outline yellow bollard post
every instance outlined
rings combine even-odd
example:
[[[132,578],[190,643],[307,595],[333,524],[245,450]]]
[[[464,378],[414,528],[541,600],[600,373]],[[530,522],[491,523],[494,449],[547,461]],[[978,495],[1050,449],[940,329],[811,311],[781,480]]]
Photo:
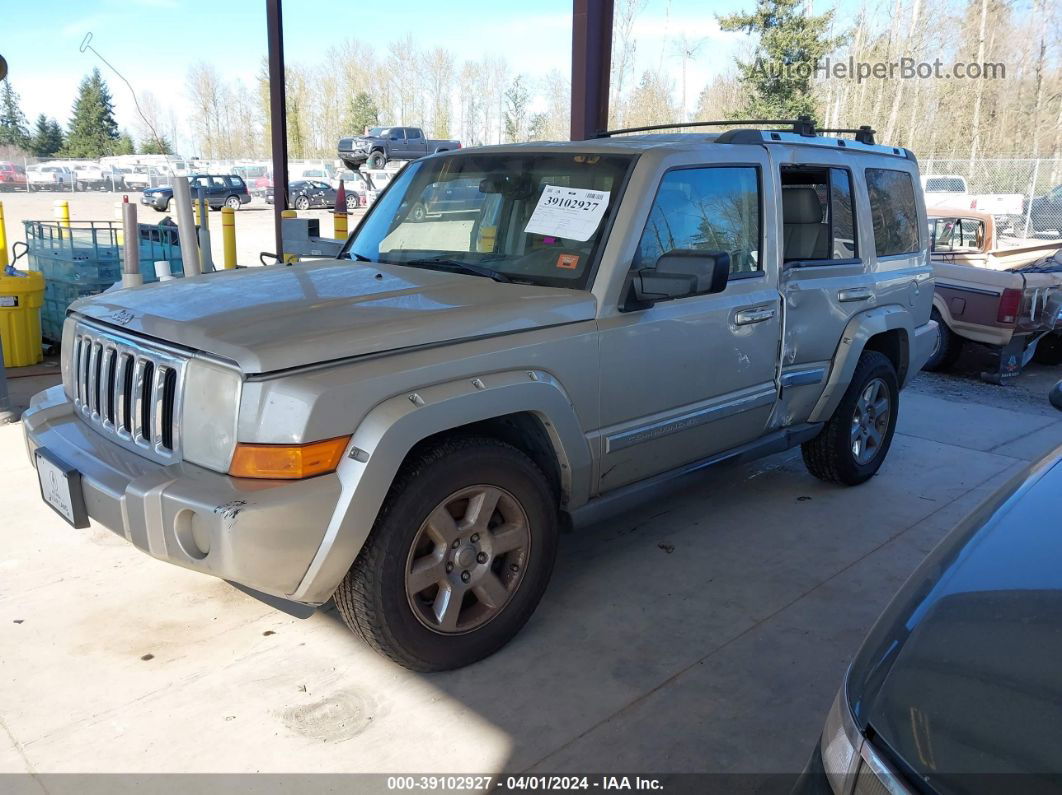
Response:
[[[340,240],[346,240],[348,233],[348,220],[345,188],[343,180],[340,180],[337,191],[334,209],[334,238]]]
[[[60,225],[69,228],[70,224],[70,217],[69,202],[65,200],[57,200],[54,202],[53,213],[54,217],[59,221]]]
[[[194,225],[197,229],[201,227],[200,216],[200,203],[197,197],[193,193],[192,202],[194,221]]]
[[[223,269],[236,269],[236,244],[235,221],[235,211],[229,207],[223,207],[221,210],[221,218],[224,256],[223,265]]]
[[[300,261],[298,255],[288,252],[282,252],[281,257],[281,262],[285,264],[296,263]],[[297,218],[297,212],[294,210],[289,209],[281,211],[281,218]]]
[[[6,234],[6,228],[4,216],[3,203],[0,201],[0,269],[4,269],[8,266],[9,262]]]

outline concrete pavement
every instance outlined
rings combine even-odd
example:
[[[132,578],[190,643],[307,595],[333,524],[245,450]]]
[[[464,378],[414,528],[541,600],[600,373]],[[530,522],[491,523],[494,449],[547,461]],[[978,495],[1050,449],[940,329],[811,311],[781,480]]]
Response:
[[[0,725],[0,772],[500,772],[794,772],[805,762],[846,665],[874,618],[908,574],[951,526],[1002,482],[1062,440],[1062,416],[1043,403],[1017,401],[1013,408],[941,395],[938,382],[921,377],[902,397],[899,432],[881,473],[854,490],[827,486],[805,474],[798,451],[707,473],[696,485],[623,517],[564,537],[553,581],[539,610],[518,638],[494,657],[461,671],[429,676],[410,673],[368,651],[327,608],[304,620],[289,617],[216,580],[153,560],[102,528],[73,531],[39,501],[35,473],[25,459],[19,425],[0,428]]]

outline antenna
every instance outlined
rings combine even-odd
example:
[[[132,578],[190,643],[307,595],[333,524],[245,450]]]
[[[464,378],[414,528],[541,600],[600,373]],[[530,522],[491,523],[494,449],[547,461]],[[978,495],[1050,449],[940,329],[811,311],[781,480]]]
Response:
[[[94,54],[120,78],[127,86],[133,99],[134,105],[138,114],[151,133],[160,150],[166,149],[163,142],[154,127],[143,112],[139,104],[136,93],[132,85],[121,72],[102,56],[91,44],[93,36],[93,32],[88,32],[79,47],[79,50],[82,54],[88,50]]]

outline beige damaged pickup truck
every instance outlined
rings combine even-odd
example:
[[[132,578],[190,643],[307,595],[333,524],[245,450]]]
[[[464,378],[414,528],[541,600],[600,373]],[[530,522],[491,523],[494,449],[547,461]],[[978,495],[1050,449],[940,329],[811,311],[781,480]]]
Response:
[[[469,149],[418,159],[396,175],[351,235],[338,259],[219,272],[107,293],[74,304],[63,331],[63,384],[37,396],[22,421],[45,501],[76,527],[97,521],[157,558],[302,604],[334,602],[346,623],[372,646],[414,670],[439,670],[467,664],[496,651],[528,621],[550,578],[561,528],[598,521],[707,466],[802,446],[807,470],[823,480],[852,485],[867,481],[886,459],[900,408],[900,390],[921,367],[935,337],[926,217],[915,158],[905,149],[788,130],[738,129],[719,134],[651,135]],[[475,186],[462,211],[427,216],[416,208],[446,185]]]
[[[955,362],[967,340],[1001,349],[998,371],[982,374],[983,379],[996,383],[1018,375],[1024,365],[1034,358],[1044,364],[1062,364],[1062,316],[1062,261],[1057,254],[1061,241],[1016,240],[1009,246],[999,240],[993,215],[975,210],[934,208],[928,211],[933,266],[936,279],[933,316],[938,325],[934,349],[924,369],[934,371],[946,370]]]

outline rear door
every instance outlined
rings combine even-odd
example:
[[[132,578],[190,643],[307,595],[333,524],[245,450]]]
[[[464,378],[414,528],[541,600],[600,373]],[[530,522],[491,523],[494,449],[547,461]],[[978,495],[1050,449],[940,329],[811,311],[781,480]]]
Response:
[[[662,175],[648,189],[656,192],[651,205],[634,223],[641,229],[629,271],[652,268],[662,254],[683,249],[727,253],[731,263],[730,278],[724,292],[661,301],[648,308],[625,309],[623,295],[616,313],[603,313],[599,321],[602,371],[601,427],[595,434],[602,454],[597,488],[602,492],[735,448],[764,434],[777,397],[776,380],[780,334],[780,298],[776,287],[777,251],[774,236],[765,234],[775,218],[776,189],[764,147],[736,145],[667,155]]]
[[[405,150],[407,159],[415,159],[426,155],[426,140],[423,136],[422,130],[417,128],[405,128],[406,134],[406,146]]]

